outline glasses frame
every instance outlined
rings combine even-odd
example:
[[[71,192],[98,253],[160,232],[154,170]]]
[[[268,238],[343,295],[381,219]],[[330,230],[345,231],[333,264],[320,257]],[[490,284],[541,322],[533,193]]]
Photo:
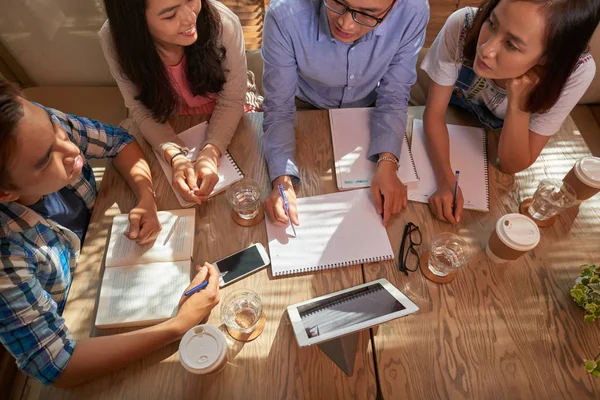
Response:
[[[418,226],[411,222],[408,222],[405,227],[403,234],[401,245],[398,256],[398,267],[399,271],[403,272],[407,277],[409,272],[415,272],[419,267],[420,261],[420,257],[418,253],[414,247],[422,244],[422,235]],[[406,264],[409,254],[413,254],[416,258],[417,262],[414,268],[409,268]],[[419,240],[418,241],[413,241],[413,232],[417,232]],[[407,239],[408,238],[410,243],[408,249],[405,250]]]
[[[378,18],[369,14],[356,10],[352,9],[348,7],[344,4],[336,0],[322,0],[325,7],[334,13],[339,15],[343,15],[348,12],[350,12],[353,20],[360,25],[368,27],[373,28],[377,26],[382,23],[385,18],[389,13],[393,7],[397,0],[393,0],[389,7],[385,11],[384,15],[382,17]],[[356,15],[359,14],[372,19],[376,21],[374,25],[369,25],[364,23],[357,20]],[[344,7],[344,11],[340,12],[332,8],[328,5],[328,1],[333,2],[343,7]]]

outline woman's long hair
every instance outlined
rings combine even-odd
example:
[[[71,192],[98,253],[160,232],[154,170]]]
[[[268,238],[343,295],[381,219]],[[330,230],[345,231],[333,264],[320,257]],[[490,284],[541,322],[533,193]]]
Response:
[[[542,5],[542,12],[546,13],[545,51],[543,55],[546,63],[535,70],[540,73],[540,81],[530,95],[528,109],[530,113],[537,113],[548,111],[558,100],[562,90],[581,56],[588,48],[588,44],[600,20],[600,1],[596,0],[520,0]],[[475,58],[478,38],[481,28],[501,0],[485,0],[480,6],[465,40],[464,53],[464,59],[472,65]]]
[[[163,123],[173,114],[179,101],[177,94],[170,82],[168,71],[160,57],[148,28],[145,14],[146,8],[146,0],[104,0],[105,7],[117,56],[123,73],[139,90],[136,99],[142,102],[152,113],[155,120]],[[187,79],[192,94],[198,96],[221,91],[226,81],[225,72],[221,64],[227,52],[219,40],[222,27],[219,14],[208,0],[201,0],[201,9],[196,22],[198,38],[192,45],[184,47]]]

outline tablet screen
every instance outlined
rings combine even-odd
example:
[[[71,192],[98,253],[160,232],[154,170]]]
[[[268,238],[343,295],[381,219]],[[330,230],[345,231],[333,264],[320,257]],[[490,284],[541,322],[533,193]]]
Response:
[[[300,317],[308,338],[314,338],[332,332],[351,327],[355,325],[406,309],[405,307],[380,284],[377,282],[366,286],[302,306],[297,307]]]

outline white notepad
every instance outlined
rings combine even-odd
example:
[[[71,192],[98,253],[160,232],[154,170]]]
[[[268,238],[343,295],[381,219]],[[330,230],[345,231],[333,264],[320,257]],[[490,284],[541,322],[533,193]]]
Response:
[[[219,181],[213,189],[209,197],[219,193],[235,182],[242,179],[244,175],[236,162],[227,150],[222,156],[218,168]],[[190,149],[187,158],[192,162],[196,160],[201,149],[200,145],[205,141],[208,124],[204,122],[178,134],[184,145]],[[154,151],[156,157],[164,172],[167,179],[172,187],[172,168],[158,152]],[[187,201],[182,197],[177,190],[173,189],[178,201],[182,207],[191,207],[197,203]]]
[[[295,227],[298,236],[294,237],[291,227],[280,227],[266,220],[272,271],[274,276],[300,273],[392,259],[394,254],[380,215],[377,214],[367,189],[357,190],[297,199],[300,226]]]
[[[449,123],[448,128],[450,148],[450,160],[452,169],[460,171],[459,185],[463,194],[465,209],[480,211],[489,211],[489,193],[487,151],[487,137],[484,129],[475,127],[451,125]],[[437,187],[434,171],[426,148],[425,137],[422,120],[414,119],[411,149],[420,178],[418,182],[408,184],[408,199],[412,201],[427,203],[429,198],[435,191]]]
[[[369,160],[367,154],[370,142],[371,120],[374,108],[351,108],[347,109],[333,109],[329,111],[337,184],[339,190],[344,190],[369,187],[376,170],[376,163]],[[405,134],[399,161],[398,178],[405,184],[419,180],[418,171],[415,166],[408,141]]]
[[[183,291],[190,284],[190,268],[193,245],[195,218],[195,208],[170,211],[161,211],[157,213],[163,228],[154,244],[142,246],[122,235],[129,229],[128,214],[115,215],[108,247],[95,324],[98,329],[109,328],[152,325],[174,316]]]

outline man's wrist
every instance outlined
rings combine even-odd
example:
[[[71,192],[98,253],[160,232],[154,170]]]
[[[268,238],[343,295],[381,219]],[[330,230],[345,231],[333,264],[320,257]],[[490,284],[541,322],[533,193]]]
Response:
[[[282,185],[291,187],[293,184],[292,185],[292,180],[290,175],[281,175],[273,180],[272,184],[274,185],[272,186],[277,186],[278,184],[282,184]]]

